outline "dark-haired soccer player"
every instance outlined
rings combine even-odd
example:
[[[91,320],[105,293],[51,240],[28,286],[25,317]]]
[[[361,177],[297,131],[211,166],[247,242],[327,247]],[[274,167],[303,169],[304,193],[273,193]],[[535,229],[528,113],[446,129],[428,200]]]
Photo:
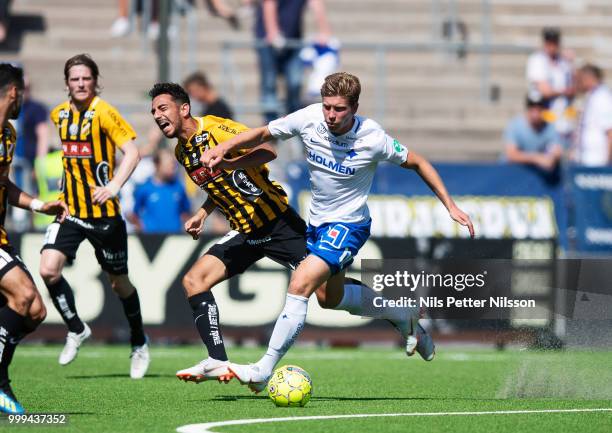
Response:
[[[200,164],[199,159],[205,150],[246,130],[245,126],[232,120],[212,116],[192,117],[189,97],[181,86],[171,83],[158,83],[151,90],[152,106],[151,113],[165,137],[179,139],[175,149],[175,156],[195,183],[209,195],[197,213],[185,223],[185,230],[197,240],[202,230],[204,222],[214,209],[218,208],[230,222],[231,230],[191,267],[183,279],[183,283],[193,314],[195,325],[208,351],[208,358],[193,367],[178,371],[177,375],[181,380],[199,382],[206,379],[221,378],[228,374],[228,360],[219,324],[219,313],[211,288],[220,282],[242,272],[265,255],[293,270],[306,255],[305,236],[306,224],[289,205],[286,193],[279,184],[269,179],[266,163],[275,158],[275,151],[268,145],[263,145],[247,154],[237,152],[231,159],[227,159],[215,170],[209,170]]]
[[[119,296],[131,330],[131,361],[130,376],[135,379],[142,378],[148,369],[150,358],[146,337],[144,333],[138,293],[128,278],[127,255],[127,236],[125,223],[121,216],[117,194],[139,162],[139,153],[134,141],[136,134],[116,109],[98,96],[99,68],[91,57],[85,54],[79,54],[68,59],[64,67],[64,76],[70,98],[53,109],[51,115],[52,122],[57,126],[63,149],[64,180],[62,198],[68,206],[70,215],[62,222],[56,221],[48,227],[42,252],[40,271],[56,308],[61,315],[69,330],[65,346],[59,357],[59,364],[66,365],[74,360],[83,341],[91,335],[91,330],[78,316],[72,289],[61,273],[65,265],[72,261],[81,242],[87,239],[95,249],[96,258],[110,280],[113,291]],[[115,172],[115,155],[117,148],[123,152],[123,159]]]
[[[208,198],[196,215],[185,223],[185,230],[195,238],[200,235],[205,220],[216,207],[222,211],[230,222],[232,230],[195,263],[182,281],[192,309],[195,324],[208,351],[209,357],[197,365],[177,372],[179,379],[198,382],[209,379],[229,380],[228,362],[219,325],[219,313],[211,289],[220,282],[242,272],[262,257],[267,256],[294,270],[307,254],[305,223],[287,203],[286,194],[278,184],[268,178],[268,168],[264,165],[275,157],[274,150],[265,143],[249,151],[230,152],[213,171],[201,165],[200,158],[206,149],[214,149],[219,143],[247,130],[245,126],[231,120],[212,116],[197,118],[191,117],[189,96],[178,84],[159,83],[149,92],[152,99],[152,114],[163,133],[169,138],[179,138],[174,153],[194,182],[208,193]],[[419,326],[420,341],[416,350],[427,360],[433,359],[433,341]],[[400,332],[410,327],[409,313],[401,312],[390,321]],[[359,296],[350,304],[332,305],[353,314],[359,314],[352,304],[361,304]],[[324,284],[320,289],[320,303],[323,308],[331,308]],[[357,293],[354,280],[347,278],[343,283]]]
[[[24,89],[23,72],[20,68],[3,62],[0,66],[0,244],[0,412],[11,414],[19,414],[25,411],[18,402],[10,386],[8,370],[17,345],[22,338],[33,331],[45,319],[46,311],[41,296],[37,290],[30,274],[25,265],[13,249],[8,239],[4,224],[8,203],[21,208],[52,215],[57,214],[60,221],[67,215],[67,207],[62,201],[43,202],[30,196],[18,188],[9,178],[10,165],[12,161],[16,143],[16,132],[8,120],[17,118],[20,112]]]

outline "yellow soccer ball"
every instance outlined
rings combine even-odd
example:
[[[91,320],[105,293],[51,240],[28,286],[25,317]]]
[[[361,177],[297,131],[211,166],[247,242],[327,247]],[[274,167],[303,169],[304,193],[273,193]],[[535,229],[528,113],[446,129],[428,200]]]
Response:
[[[267,387],[268,395],[277,407],[297,407],[306,406],[312,395],[312,382],[308,373],[300,367],[291,365],[287,365],[275,370],[268,383]]]

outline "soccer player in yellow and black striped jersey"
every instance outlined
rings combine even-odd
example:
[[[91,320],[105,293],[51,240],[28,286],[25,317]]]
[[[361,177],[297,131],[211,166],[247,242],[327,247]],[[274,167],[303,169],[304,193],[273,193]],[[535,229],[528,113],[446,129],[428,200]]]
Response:
[[[204,151],[247,129],[244,125],[234,121],[213,116],[192,117],[189,97],[181,86],[171,83],[158,83],[151,90],[152,106],[151,113],[165,137],[178,139],[175,149],[175,155],[192,180],[208,194],[207,200],[195,215],[185,223],[185,230],[197,240],[207,217],[215,208],[219,209],[229,221],[232,230],[228,233],[191,267],[182,281],[191,306],[196,327],[208,351],[208,358],[195,366],[176,372],[179,379],[198,382],[212,378],[223,379],[229,372],[227,368],[228,360],[219,325],[218,309],[211,289],[220,282],[244,271],[251,265],[265,256],[294,269],[306,255],[305,223],[288,204],[287,195],[280,185],[270,179],[266,164],[276,156],[273,148],[266,144],[252,150],[231,155],[213,172],[200,165],[199,159]]]
[[[128,278],[127,255],[127,235],[125,223],[121,216],[117,194],[140,160],[138,149],[134,142],[136,135],[133,129],[117,110],[98,96],[98,66],[91,57],[85,54],[79,54],[67,60],[64,69],[64,76],[70,99],[52,109],[51,119],[58,129],[63,151],[64,179],[61,197],[68,206],[70,215],[62,222],[56,221],[49,226],[42,252],[40,271],[56,308],[61,315],[69,330],[65,347],[59,358],[60,364],[65,365],[73,361],[82,342],[90,336],[91,330],[79,317],[76,311],[73,290],[61,274],[65,264],[72,261],[81,242],[87,239],[94,247],[97,260],[109,278],[112,288],[121,300],[131,331],[132,357],[130,374],[132,378],[142,378],[148,368],[149,358],[148,347],[144,333],[138,293]],[[115,153],[118,148],[123,154],[123,159],[115,171]]]
[[[34,330],[45,318],[46,310],[41,297],[27,268],[10,244],[4,225],[8,203],[14,206],[53,215],[57,214],[60,220],[67,215],[67,207],[62,201],[43,202],[30,196],[18,188],[8,177],[16,143],[16,133],[9,120],[18,118],[24,90],[23,71],[19,68],[3,62],[0,66],[0,412],[11,414],[19,414],[25,412],[14,395],[10,386],[8,368],[18,343],[23,337]]]

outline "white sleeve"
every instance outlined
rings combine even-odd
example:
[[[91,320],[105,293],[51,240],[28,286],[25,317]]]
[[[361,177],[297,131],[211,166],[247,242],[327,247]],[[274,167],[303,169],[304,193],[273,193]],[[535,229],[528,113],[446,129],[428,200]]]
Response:
[[[600,99],[600,103],[597,108],[597,112],[601,126],[604,131],[608,131],[612,130],[612,92],[608,92],[605,96]]]
[[[547,66],[545,57],[539,53],[533,53],[529,58],[527,64],[526,77],[528,82],[530,83],[542,81],[547,81]]]
[[[288,139],[297,135],[299,135],[303,127],[307,123],[306,108],[305,108],[289,114],[284,117],[271,121],[268,125],[268,129],[273,137],[281,139]]]
[[[398,165],[402,164],[407,160],[408,152],[407,148],[398,141],[382,131],[380,131],[381,136],[380,140],[382,143],[380,147],[380,151],[377,159],[380,161],[388,161]]]

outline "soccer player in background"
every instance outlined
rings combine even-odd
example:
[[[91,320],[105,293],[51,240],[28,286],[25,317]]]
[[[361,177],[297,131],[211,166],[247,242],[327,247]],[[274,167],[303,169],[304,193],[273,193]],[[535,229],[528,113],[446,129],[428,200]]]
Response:
[[[282,139],[300,136],[306,148],[312,193],[307,234],[308,254],[292,275],[284,308],[277,319],[266,354],[255,364],[249,365],[230,364],[229,368],[233,376],[256,392],[263,390],[274,368],[294,342],[304,326],[309,296],[326,283],[326,289],[317,291],[319,302],[329,308],[346,310],[354,314],[362,313],[364,303],[374,296],[371,289],[360,283],[346,284],[344,277],[346,269],[369,237],[371,221],[366,203],[378,162],[388,161],[417,172],[446,207],[451,218],[469,229],[470,235],[474,236],[473,226],[468,215],[458,208],[448,193],[439,175],[429,162],[392,138],[372,119],[356,115],[361,87],[358,77],[340,71],[327,77],[321,89],[322,104],[314,104],[261,127],[246,131],[206,151],[201,158],[202,165],[215,171],[226,154],[259,145],[275,138]],[[413,319],[400,331],[406,338],[406,349],[409,356],[417,349],[418,341]],[[433,349],[427,358],[433,359]]]
[[[43,202],[32,197],[17,187],[9,178],[10,165],[13,159],[17,139],[15,130],[9,121],[18,117],[21,107],[24,89],[23,70],[3,62],[0,66],[0,237],[0,412],[11,414],[20,414],[24,412],[11,389],[8,369],[19,341],[26,335],[34,331],[46,316],[46,310],[41,297],[27,268],[10,244],[4,225],[8,204],[33,211],[57,216],[60,221],[67,215],[68,210],[66,204],[61,201]]]
[[[76,358],[80,345],[91,335],[90,327],[79,318],[72,289],[62,274],[63,267],[74,260],[76,252],[81,242],[87,239],[94,248],[97,260],[110,280],[112,290],[119,296],[131,330],[131,359],[130,376],[135,379],[143,378],[151,360],[144,330],[138,294],[128,277],[127,256],[127,236],[125,223],[120,212],[118,193],[133,171],[140,159],[138,150],[134,141],[137,135],[116,109],[99,97],[99,67],[89,55],[79,54],[68,59],[64,68],[64,77],[70,98],[52,110],[51,119],[58,129],[63,151],[64,180],[61,198],[68,206],[69,214],[64,221],[56,221],[48,227],[41,256],[40,273],[50,293],[53,303],[69,330],[66,342],[58,360],[61,365],[67,365]],[[123,159],[115,172],[115,153],[118,148],[123,154]]]
[[[151,113],[163,134],[178,141],[174,150],[176,157],[194,183],[207,193],[207,199],[197,213],[184,224],[185,229],[194,239],[198,239],[205,221],[215,208],[219,209],[229,221],[231,230],[195,263],[183,278],[183,286],[190,305],[193,311],[194,323],[208,352],[208,357],[194,366],[177,372],[177,377],[185,381],[200,382],[204,380],[223,378],[229,374],[229,364],[220,327],[219,312],[211,289],[221,282],[243,272],[255,262],[266,256],[294,270],[307,254],[304,238],[306,229],[305,223],[288,204],[287,194],[277,182],[270,180],[268,168],[265,164],[275,158],[275,153],[270,145],[264,144],[248,153],[234,152],[214,170],[209,170],[200,163],[200,157],[205,151],[247,129],[247,127],[232,120],[209,115],[201,117],[192,117],[189,96],[180,85],[172,83],[158,83],[151,90],[149,94],[152,99]]]

